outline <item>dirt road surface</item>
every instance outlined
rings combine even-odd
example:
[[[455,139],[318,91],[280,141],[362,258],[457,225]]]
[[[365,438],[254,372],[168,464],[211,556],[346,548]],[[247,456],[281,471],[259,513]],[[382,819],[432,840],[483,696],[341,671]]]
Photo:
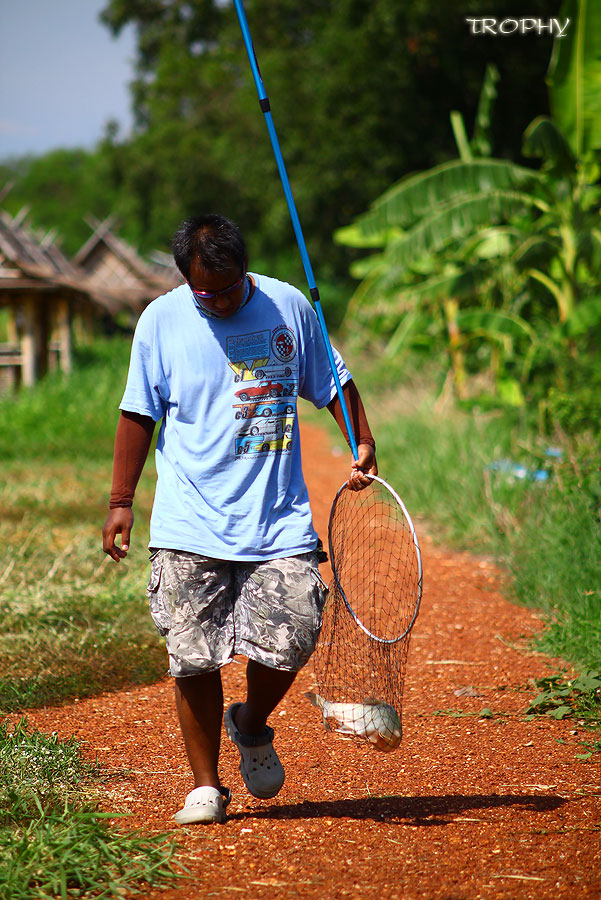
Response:
[[[524,720],[523,711],[536,692],[532,680],[558,671],[562,663],[531,651],[530,639],[543,625],[534,612],[511,605],[502,595],[502,575],[491,561],[441,549],[422,532],[425,584],[421,611],[412,636],[403,714],[404,734],[400,749],[387,755],[323,730],[319,714],[302,694],[313,686],[311,666],[304,670],[271,721],[287,776],[282,792],[273,801],[257,801],[246,792],[238,768],[238,752],[223,735],[221,779],[234,793],[227,824],[179,828],[180,857],[193,876],[173,889],[147,895],[164,900],[217,897],[280,900],[330,898],[421,900],[579,900],[601,898],[601,810],[600,753],[586,762],[576,759],[591,734],[573,720]],[[27,714],[31,725],[81,740],[87,754],[116,774],[107,786],[106,808],[125,807],[132,812],[123,824],[153,831],[174,829],[172,816],[192,786],[180,738],[169,678],[158,683]],[[332,453],[324,433],[303,427],[303,460],[318,530],[326,538],[328,510],[335,491],[348,475],[348,454]],[[226,702],[243,698],[244,660],[237,660],[223,672]],[[479,716],[487,708],[493,717]]]

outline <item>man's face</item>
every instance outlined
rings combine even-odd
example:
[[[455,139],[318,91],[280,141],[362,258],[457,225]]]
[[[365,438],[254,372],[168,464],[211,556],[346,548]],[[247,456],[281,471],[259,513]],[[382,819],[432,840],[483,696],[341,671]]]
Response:
[[[194,259],[190,268],[190,279],[189,284],[197,302],[208,314],[222,318],[230,317],[237,312],[244,298],[246,279],[246,266],[241,269],[234,265],[230,268],[221,272],[216,272],[206,269],[198,259]]]

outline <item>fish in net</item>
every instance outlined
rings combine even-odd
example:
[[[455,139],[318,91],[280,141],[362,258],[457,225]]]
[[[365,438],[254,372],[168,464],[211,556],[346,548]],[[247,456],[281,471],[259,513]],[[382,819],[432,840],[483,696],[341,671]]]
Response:
[[[326,729],[367,741],[378,750],[389,752],[399,746],[402,734],[402,697],[410,635],[418,613],[422,590],[422,568],[418,541],[412,521],[401,499],[383,479],[374,476],[369,485],[355,492],[345,484],[339,490],[333,502],[329,525],[329,546],[333,577],[324,611],[321,634],[313,659],[316,691],[307,694],[308,699],[320,709]]]

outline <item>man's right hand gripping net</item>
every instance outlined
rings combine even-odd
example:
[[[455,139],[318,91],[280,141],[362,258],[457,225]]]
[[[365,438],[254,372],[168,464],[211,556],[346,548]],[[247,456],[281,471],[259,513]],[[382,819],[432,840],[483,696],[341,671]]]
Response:
[[[308,694],[308,699],[321,709],[326,729],[370,742],[376,749],[387,752],[400,746],[402,695],[410,634],[418,612],[422,588],[421,556],[415,530],[403,503],[391,487],[380,478],[375,478],[364,490],[352,491],[344,484],[336,495],[330,516],[329,545],[333,577],[324,613],[322,632],[313,659],[318,692]]]

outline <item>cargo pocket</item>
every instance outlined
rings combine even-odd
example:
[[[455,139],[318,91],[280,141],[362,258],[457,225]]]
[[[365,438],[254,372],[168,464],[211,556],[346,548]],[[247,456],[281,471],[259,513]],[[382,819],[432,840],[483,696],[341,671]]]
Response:
[[[322,578],[316,563],[313,567],[311,572],[314,585],[314,592],[315,608],[317,615],[317,628],[321,628],[322,615],[329,592],[328,586]]]
[[[150,576],[146,592],[149,602],[150,613],[154,623],[160,635],[163,636],[167,635],[171,627],[171,615],[169,605],[161,584],[163,569],[163,551],[159,550],[152,553],[150,558],[152,564]]]

